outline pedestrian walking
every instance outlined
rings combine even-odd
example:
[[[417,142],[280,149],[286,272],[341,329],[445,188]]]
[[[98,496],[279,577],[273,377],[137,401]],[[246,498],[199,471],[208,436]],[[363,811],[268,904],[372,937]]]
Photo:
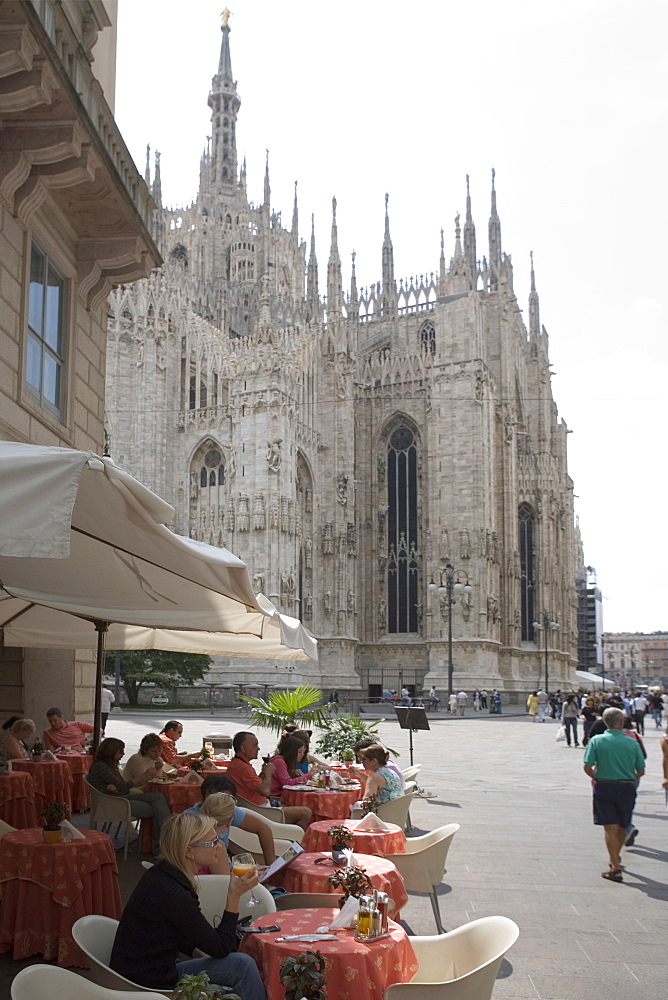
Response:
[[[589,697],[581,711],[583,722],[583,747],[587,746],[591,729],[599,715],[599,711],[595,708],[595,702],[593,697]]]
[[[495,714],[502,714],[502,702],[500,692],[497,690],[495,690],[494,699]]]
[[[112,705],[115,701],[115,697],[111,690],[104,686],[101,691],[101,731],[105,731],[109,713]]]
[[[634,695],[630,700],[629,708],[631,717],[635,723],[637,732],[644,735],[644,720],[648,706],[648,702],[644,695],[636,691]]]
[[[456,716],[457,712],[457,696],[454,692],[449,695],[448,702],[450,713],[452,716]]]
[[[567,744],[570,748],[571,744],[571,735],[572,735],[575,747],[579,747],[577,727],[577,722],[580,711],[576,694],[570,694],[562,705],[561,720],[565,728]]]
[[[486,710],[487,708],[488,696],[487,692],[484,688],[480,693],[481,710]]]
[[[473,707],[475,712],[481,711],[481,696],[480,692],[477,688],[473,696]]]
[[[409,690],[405,687],[402,687],[401,691],[401,695],[404,700],[405,705],[409,707],[411,706],[412,702]]]
[[[462,690],[457,695],[457,702],[459,710],[459,715],[464,716],[468,700],[468,694]]]
[[[436,689],[434,685],[432,685],[429,691],[429,699],[431,703],[431,707],[437,711],[440,700],[436,693]]]
[[[539,702],[538,696],[538,692],[534,690],[528,697],[526,702],[529,715],[531,716],[533,724],[536,722]]]
[[[623,732],[628,737],[635,740],[638,744],[646,761],[647,755],[646,750],[641,736],[633,730],[631,720],[625,716],[623,723]],[[639,832],[638,828],[634,824],[631,816],[626,827],[626,833],[625,846],[629,847],[633,845]],[[636,793],[638,788],[640,779],[638,778],[635,783]]]
[[[661,728],[662,715],[663,709],[663,703],[661,697],[658,693],[653,693],[648,697],[649,707],[655,722],[655,727],[659,729]]]
[[[546,712],[548,708],[549,698],[548,694],[542,688],[537,691],[538,703],[538,721],[544,724]]]

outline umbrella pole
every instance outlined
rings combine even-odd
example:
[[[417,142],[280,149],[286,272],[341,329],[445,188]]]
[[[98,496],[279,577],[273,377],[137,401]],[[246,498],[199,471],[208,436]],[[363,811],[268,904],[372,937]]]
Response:
[[[108,631],[108,622],[97,620],[95,623],[95,629],[97,633],[97,655],[94,711],[93,755],[97,752],[100,740],[101,704],[101,700],[102,682],[104,670],[105,638]]]

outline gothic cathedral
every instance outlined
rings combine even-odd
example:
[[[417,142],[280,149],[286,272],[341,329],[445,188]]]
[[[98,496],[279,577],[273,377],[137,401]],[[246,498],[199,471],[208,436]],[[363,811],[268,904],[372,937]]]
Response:
[[[442,233],[439,272],[396,282],[387,201],[380,282],[358,289],[353,255],[351,285],[344,291],[334,200],[325,294],[321,295],[312,229],[310,247],[300,240],[296,194],[290,230],[271,207],[268,164],[261,206],[248,201],[245,164],[237,163],[236,124],[240,103],[231,67],[229,26],[223,22],[220,62],[209,97],[212,134],[201,160],[199,193],[193,205],[176,211],[162,208],[158,155],[151,188],[158,207],[153,231],[166,263],[148,279],[117,289],[110,300],[106,403],[108,446],[113,459],[176,507],[175,531],[232,550],[247,562],[255,586],[287,614],[299,617],[320,640],[320,663],[298,663],[295,678],[362,697],[405,686],[446,691],[450,652],[456,690],[484,688],[520,693],[544,684],[549,645],[550,689],[571,687],[578,653],[576,578],[581,558],[567,466],[567,429],[553,401],[547,332],[541,325],[532,264],[528,331],[514,294],[511,256],[503,252],[493,176],[488,254],[479,260],[469,191],[463,228],[456,224],[453,255],[447,261]],[[229,659],[218,663],[228,681],[277,683],[275,663]]]

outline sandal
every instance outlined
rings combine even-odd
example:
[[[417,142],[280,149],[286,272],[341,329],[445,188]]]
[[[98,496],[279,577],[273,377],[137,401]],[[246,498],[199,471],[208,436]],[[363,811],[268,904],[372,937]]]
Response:
[[[602,877],[605,879],[619,883],[623,882],[622,872],[622,868],[614,869],[610,868],[609,870],[601,873]]]

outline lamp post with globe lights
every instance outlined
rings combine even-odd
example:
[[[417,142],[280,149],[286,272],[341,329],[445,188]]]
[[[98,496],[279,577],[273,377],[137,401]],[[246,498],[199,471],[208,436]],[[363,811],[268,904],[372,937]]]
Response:
[[[545,680],[545,690],[549,695],[549,668],[548,645],[548,633],[550,630],[555,631],[560,628],[560,625],[547,610],[543,610],[540,617],[540,621],[534,621],[532,624],[534,629],[542,631],[544,636],[544,658]]]
[[[448,618],[448,698],[453,692],[453,671],[452,622],[452,608],[456,602],[453,592],[471,594],[472,588],[468,581],[468,576],[465,584],[461,582],[458,574],[449,562],[440,573],[440,583],[436,583],[433,578],[428,585],[428,590],[433,593],[437,592],[441,597],[445,597],[447,606]]]

